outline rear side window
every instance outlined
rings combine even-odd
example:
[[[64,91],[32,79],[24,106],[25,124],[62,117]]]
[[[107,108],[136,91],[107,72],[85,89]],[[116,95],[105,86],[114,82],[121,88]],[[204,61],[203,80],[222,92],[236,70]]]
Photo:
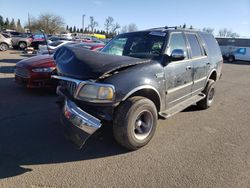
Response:
[[[194,34],[187,34],[187,38],[190,45],[192,56],[192,58],[195,58],[203,56],[203,52],[204,53],[200,44],[196,35]]]
[[[170,35],[170,39],[169,41],[167,55],[171,56],[173,50],[178,49],[180,49],[184,51],[184,54],[186,58],[184,59],[187,59],[188,58],[187,53],[187,49],[185,39],[182,33],[173,33]]]
[[[204,33],[200,33],[200,34],[202,38],[206,44],[207,47],[210,54],[214,56],[221,56],[221,52],[217,41],[216,40],[213,36],[214,35]]]

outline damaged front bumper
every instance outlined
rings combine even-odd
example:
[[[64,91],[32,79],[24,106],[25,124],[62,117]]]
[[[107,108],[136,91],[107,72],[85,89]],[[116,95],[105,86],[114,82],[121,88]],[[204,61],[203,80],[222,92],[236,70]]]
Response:
[[[96,118],[84,111],[80,108],[72,101],[66,98],[65,103],[63,108],[63,112],[61,118],[61,120],[66,129],[67,132],[71,140],[72,140],[81,148],[89,137],[90,136],[96,132],[102,125],[100,120]]]

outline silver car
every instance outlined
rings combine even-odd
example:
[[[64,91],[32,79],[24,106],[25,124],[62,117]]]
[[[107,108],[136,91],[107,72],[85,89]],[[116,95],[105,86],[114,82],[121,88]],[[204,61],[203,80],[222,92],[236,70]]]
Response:
[[[11,36],[9,36],[6,34],[4,34],[0,33],[0,51],[5,51],[12,46],[12,41],[10,37]]]
[[[30,36],[26,34],[21,34],[17,36],[12,36],[12,43],[13,47],[15,47],[23,50],[27,47],[30,46],[33,40],[32,36]]]

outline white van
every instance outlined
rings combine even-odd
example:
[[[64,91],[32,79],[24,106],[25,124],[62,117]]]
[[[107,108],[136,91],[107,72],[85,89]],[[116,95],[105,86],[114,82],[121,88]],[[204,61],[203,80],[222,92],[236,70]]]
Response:
[[[221,49],[222,54],[224,58],[231,62],[235,60],[237,60],[250,61],[250,38],[225,38],[227,37],[220,38],[216,37],[217,40]]]

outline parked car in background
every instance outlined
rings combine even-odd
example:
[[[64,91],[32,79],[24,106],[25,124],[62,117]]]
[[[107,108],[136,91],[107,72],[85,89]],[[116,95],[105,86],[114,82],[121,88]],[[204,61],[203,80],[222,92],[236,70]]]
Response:
[[[250,61],[250,38],[240,38],[222,37],[216,37],[217,40],[221,49],[222,54],[224,58],[230,62],[232,62],[235,60],[237,60]]]
[[[61,121],[68,133],[70,138],[81,148],[88,138],[99,129],[105,121],[109,121],[113,123],[113,131],[114,137],[119,144],[130,150],[135,150],[140,148],[147,144],[152,138],[156,130],[158,117],[166,119],[192,105],[195,104],[202,109],[206,109],[213,105],[216,88],[216,83],[219,79],[221,75],[223,59],[218,44],[213,35],[195,30],[175,27],[164,27],[135,32],[120,34],[110,41],[99,53],[84,51],[78,49],[65,46],[57,50],[54,55],[56,62],[58,75],[52,75],[53,78],[60,80],[60,84],[57,88],[57,93],[65,99],[62,102],[62,108]]]
[[[53,71],[56,71],[55,63],[53,57],[53,55],[47,55],[39,55],[22,60],[17,63],[15,69],[15,78],[16,82],[27,87],[28,88],[33,88],[50,87],[54,85],[56,83],[50,80],[50,78]]]
[[[41,55],[44,54],[51,54],[58,48],[64,45],[69,44],[74,44],[77,42],[66,40],[60,40],[58,41],[57,41],[50,43],[47,45],[39,45],[39,50],[38,48],[37,54]]]
[[[9,35],[2,33],[0,33],[0,51],[5,51],[12,46],[12,40]]]
[[[29,34],[23,33],[18,35],[13,35],[12,38],[12,45],[14,48],[18,48],[22,50],[23,50],[31,45],[31,44],[33,40],[33,36]]]
[[[52,37],[49,37],[47,41],[48,41],[48,43],[54,42],[57,41],[62,40],[67,41],[65,40],[72,41],[72,39],[70,39],[62,37],[54,36],[50,36]]]
[[[44,55],[39,55],[19,61],[16,65],[15,70],[15,79],[17,83],[25,86],[28,88],[35,88],[52,87],[56,85],[58,83],[54,80],[51,80],[51,73],[56,74],[56,67],[55,62],[53,58],[53,54],[46,54]],[[84,50],[85,49],[95,51],[99,49],[104,46],[99,45],[99,44],[73,43],[69,43],[65,44],[82,50]],[[92,47],[87,47],[87,45],[91,46]]]

